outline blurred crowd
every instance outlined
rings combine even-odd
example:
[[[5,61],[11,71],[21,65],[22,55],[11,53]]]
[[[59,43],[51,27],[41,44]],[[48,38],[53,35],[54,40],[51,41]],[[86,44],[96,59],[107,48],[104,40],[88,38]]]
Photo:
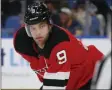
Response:
[[[51,18],[54,24],[56,24],[67,29],[74,35],[78,37],[89,36],[108,36],[111,31],[111,10],[112,8],[109,2],[111,0],[42,0],[46,3],[52,14],[52,16]],[[36,1],[40,1],[38,0],[1,0],[1,25],[2,29],[1,30],[2,32],[1,36],[4,37],[13,37],[13,35],[19,27],[21,27],[22,24],[24,24],[24,16],[25,10],[27,6],[28,5]]]

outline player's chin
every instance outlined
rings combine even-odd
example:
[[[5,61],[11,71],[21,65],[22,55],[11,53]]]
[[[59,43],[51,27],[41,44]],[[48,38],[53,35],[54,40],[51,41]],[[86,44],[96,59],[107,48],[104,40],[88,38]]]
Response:
[[[39,40],[38,39],[37,44],[44,44],[44,41],[43,40]]]
[[[44,43],[44,39],[35,39],[35,42],[38,44],[43,44]]]

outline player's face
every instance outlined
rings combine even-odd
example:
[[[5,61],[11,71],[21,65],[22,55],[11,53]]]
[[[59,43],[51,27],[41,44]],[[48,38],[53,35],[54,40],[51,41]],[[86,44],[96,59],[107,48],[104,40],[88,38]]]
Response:
[[[31,25],[30,26],[30,31],[33,38],[37,44],[44,45],[49,35],[51,25],[50,27],[49,23],[48,25],[47,22],[40,22],[42,23]]]

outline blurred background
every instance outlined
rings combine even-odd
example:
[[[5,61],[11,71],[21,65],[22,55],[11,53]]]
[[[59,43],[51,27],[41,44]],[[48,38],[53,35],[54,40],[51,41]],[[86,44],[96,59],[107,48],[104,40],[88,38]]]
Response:
[[[52,17],[53,23],[65,28],[69,30],[73,35],[82,40],[82,42],[86,45],[93,44],[106,55],[111,49],[111,43],[110,41],[112,28],[112,17],[111,19],[112,11],[112,1],[110,0],[42,0],[40,1],[45,1],[45,2],[52,13]],[[13,45],[13,41],[12,41],[14,33],[24,24],[24,15],[27,5],[31,4],[31,3],[39,1],[39,0],[1,0],[1,34],[2,42],[1,55],[2,75],[2,89],[6,89],[8,88],[10,89],[15,88],[13,89],[33,88],[33,89],[38,88],[42,85],[41,84],[38,80],[34,79],[37,78],[33,72],[31,71],[27,62],[24,62],[23,58],[18,55],[14,50]],[[34,84],[31,83],[33,82]]]
[[[73,35],[78,36],[97,36],[101,37],[102,36],[107,37],[109,34],[111,30],[109,26],[111,21],[111,16],[112,4],[111,0],[42,0],[45,1],[45,2],[52,13],[52,17],[51,17],[54,23],[58,25],[68,29]],[[26,7],[27,7],[27,5],[40,0],[1,0],[1,24],[2,30],[1,28],[2,34],[3,39],[5,37],[9,37],[7,38],[13,37],[13,35],[18,28],[23,24],[24,24],[24,19],[23,19]]]

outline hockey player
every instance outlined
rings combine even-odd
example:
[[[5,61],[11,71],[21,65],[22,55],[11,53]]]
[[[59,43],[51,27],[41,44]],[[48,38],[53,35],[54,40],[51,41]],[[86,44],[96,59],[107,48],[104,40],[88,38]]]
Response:
[[[92,78],[94,69],[95,63],[103,57],[103,55],[95,46],[91,45],[86,47],[78,40],[65,29],[56,25],[53,24],[50,19],[51,15],[47,7],[44,3],[40,2],[39,2],[28,6],[24,17],[25,25],[19,29],[16,33],[14,37],[14,47],[17,52],[25,59],[29,62],[32,69],[37,75],[39,79],[43,84],[42,89],[57,89],[76,90],[84,90],[82,89],[88,90],[89,85],[90,87],[90,82]]]

